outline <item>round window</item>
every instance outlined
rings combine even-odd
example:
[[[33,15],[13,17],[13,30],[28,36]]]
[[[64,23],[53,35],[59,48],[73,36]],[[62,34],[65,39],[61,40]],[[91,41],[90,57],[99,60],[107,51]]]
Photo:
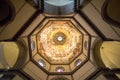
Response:
[[[76,60],[74,66],[75,64],[75,67],[80,65],[82,61],[83,60],[80,59]]]
[[[35,42],[33,41],[31,41],[31,50],[33,51],[35,48]]]
[[[62,67],[57,67],[56,70],[58,72],[64,72],[65,69]]]
[[[39,65],[43,67],[47,66],[46,65],[46,63],[41,59],[39,60],[38,61]]]

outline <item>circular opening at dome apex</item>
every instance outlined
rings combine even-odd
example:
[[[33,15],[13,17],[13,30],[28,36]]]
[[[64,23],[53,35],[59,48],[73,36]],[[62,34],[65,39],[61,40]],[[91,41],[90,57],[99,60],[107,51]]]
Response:
[[[63,39],[63,37],[61,36],[59,36],[57,37],[58,41],[62,41]]]

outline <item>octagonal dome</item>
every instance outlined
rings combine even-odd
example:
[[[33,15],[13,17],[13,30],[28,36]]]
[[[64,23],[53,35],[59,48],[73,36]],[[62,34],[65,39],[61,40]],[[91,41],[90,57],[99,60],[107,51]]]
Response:
[[[37,35],[37,42],[38,46],[37,44],[39,54],[42,56],[48,61],[52,64],[67,64],[71,62],[71,60],[72,60],[79,55],[81,51],[82,41],[82,36],[81,32],[77,29],[75,27],[70,21],[66,20],[62,21],[63,20],[50,20],[52,21],[48,21],[48,23],[41,29]]]
[[[35,30],[33,30],[29,37],[30,52],[31,60],[37,64],[40,69],[43,69],[46,73],[53,74],[63,74],[61,73],[68,74],[74,72],[80,66],[85,63],[88,59],[89,42],[90,38],[89,34],[78,24],[77,23],[73,18],[46,18],[43,22],[38,25]]]

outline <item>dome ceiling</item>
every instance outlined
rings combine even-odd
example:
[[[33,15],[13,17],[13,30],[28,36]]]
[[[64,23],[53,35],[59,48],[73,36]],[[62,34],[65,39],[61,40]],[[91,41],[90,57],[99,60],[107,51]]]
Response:
[[[74,26],[70,21],[64,20],[65,21],[61,20],[57,20],[53,21],[48,21],[48,22],[43,28],[37,35],[37,41],[38,53],[42,56],[48,61],[50,62],[48,63],[55,64],[67,64],[69,63],[76,57],[81,53],[82,41],[82,33],[74,27]]]
[[[29,40],[31,55],[32,60],[41,68],[45,71],[49,73],[61,73],[59,74],[66,73],[70,73],[77,69],[82,64],[87,60],[88,56],[88,49],[90,37],[84,29],[73,20],[75,19],[69,18],[46,18],[41,25],[38,26],[32,33],[29,37]]]

